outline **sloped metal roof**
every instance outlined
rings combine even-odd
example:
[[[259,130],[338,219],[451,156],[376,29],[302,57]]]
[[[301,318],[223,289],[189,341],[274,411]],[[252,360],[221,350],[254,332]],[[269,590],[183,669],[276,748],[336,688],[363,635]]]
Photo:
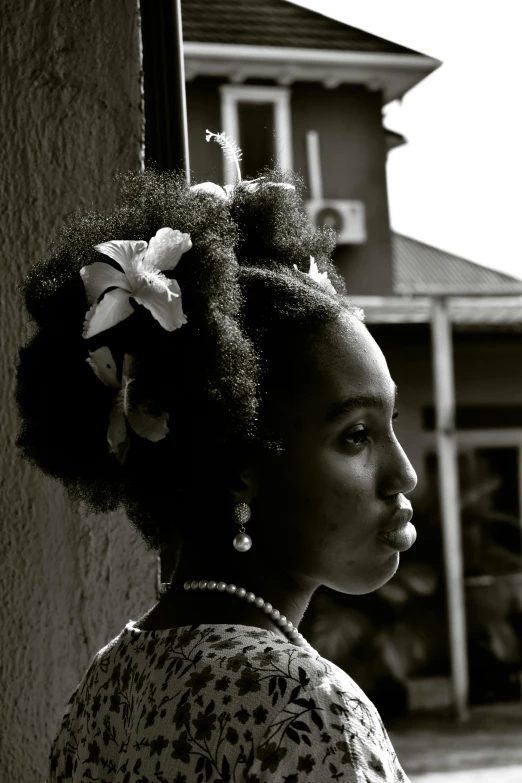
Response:
[[[462,294],[492,296],[505,294],[512,295],[522,293],[522,281],[504,273],[488,268],[406,236],[393,232],[392,237],[393,286],[395,294],[410,295],[455,295]]]
[[[283,0],[182,0],[183,36],[186,42],[319,49],[358,52],[418,55],[418,52],[363,31]]]

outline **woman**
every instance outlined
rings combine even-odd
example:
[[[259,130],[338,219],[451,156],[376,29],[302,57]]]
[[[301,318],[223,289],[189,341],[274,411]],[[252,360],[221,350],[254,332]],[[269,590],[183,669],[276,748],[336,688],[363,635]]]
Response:
[[[70,700],[51,754],[51,780],[189,783],[207,781],[402,781],[406,779],[375,708],[350,677],[311,648],[297,630],[313,592],[322,584],[340,592],[360,594],[375,590],[395,574],[401,552],[415,541],[407,495],[415,486],[416,476],[394,434],[395,388],[382,353],[363,324],[361,312],[348,303],[342,281],[329,259],[335,241],[330,233],[310,227],[296,189],[276,171],[226,192],[209,183],[191,189],[173,175],[148,172],[123,178],[120,200],[108,215],[80,214],[65,228],[49,260],[33,267],[22,284],[26,306],[38,329],[20,355],[17,398],[23,423],[18,443],[28,459],[64,483],[72,499],[87,501],[90,511],[105,512],[122,506],[150,547],[160,550],[173,571],[158,603],[99,652]],[[50,351],[62,358],[61,371],[47,372]]]

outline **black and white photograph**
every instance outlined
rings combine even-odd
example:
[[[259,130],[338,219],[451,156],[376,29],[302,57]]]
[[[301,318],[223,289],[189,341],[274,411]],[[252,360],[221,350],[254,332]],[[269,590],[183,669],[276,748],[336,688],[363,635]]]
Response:
[[[167,0],[5,0],[0,21],[4,273],[1,294],[2,396],[1,536],[0,783],[522,783],[522,305],[520,61],[520,5],[512,0]]]

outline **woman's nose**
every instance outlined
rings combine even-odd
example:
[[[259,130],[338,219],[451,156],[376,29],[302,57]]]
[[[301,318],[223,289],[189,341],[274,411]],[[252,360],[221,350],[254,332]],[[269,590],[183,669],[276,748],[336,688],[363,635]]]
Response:
[[[393,451],[391,458],[391,462],[387,471],[386,494],[390,495],[403,494],[407,494],[413,491],[417,484],[417,474],[398,440],[394,436]]]

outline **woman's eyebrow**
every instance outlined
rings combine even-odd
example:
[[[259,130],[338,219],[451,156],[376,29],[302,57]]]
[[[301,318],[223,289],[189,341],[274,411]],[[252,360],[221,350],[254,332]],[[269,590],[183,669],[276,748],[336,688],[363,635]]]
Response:
[[[385,410],[389,405],[389,398],[377,395],[356,394],[358,395],[353,395],[338,403],[334,403],[328,410],[326,418],[329,422],[340,416],[344,415],[358,409],[365,408],[371,408]],[[394,383],[394,408],[398,400],[398,387]]]

